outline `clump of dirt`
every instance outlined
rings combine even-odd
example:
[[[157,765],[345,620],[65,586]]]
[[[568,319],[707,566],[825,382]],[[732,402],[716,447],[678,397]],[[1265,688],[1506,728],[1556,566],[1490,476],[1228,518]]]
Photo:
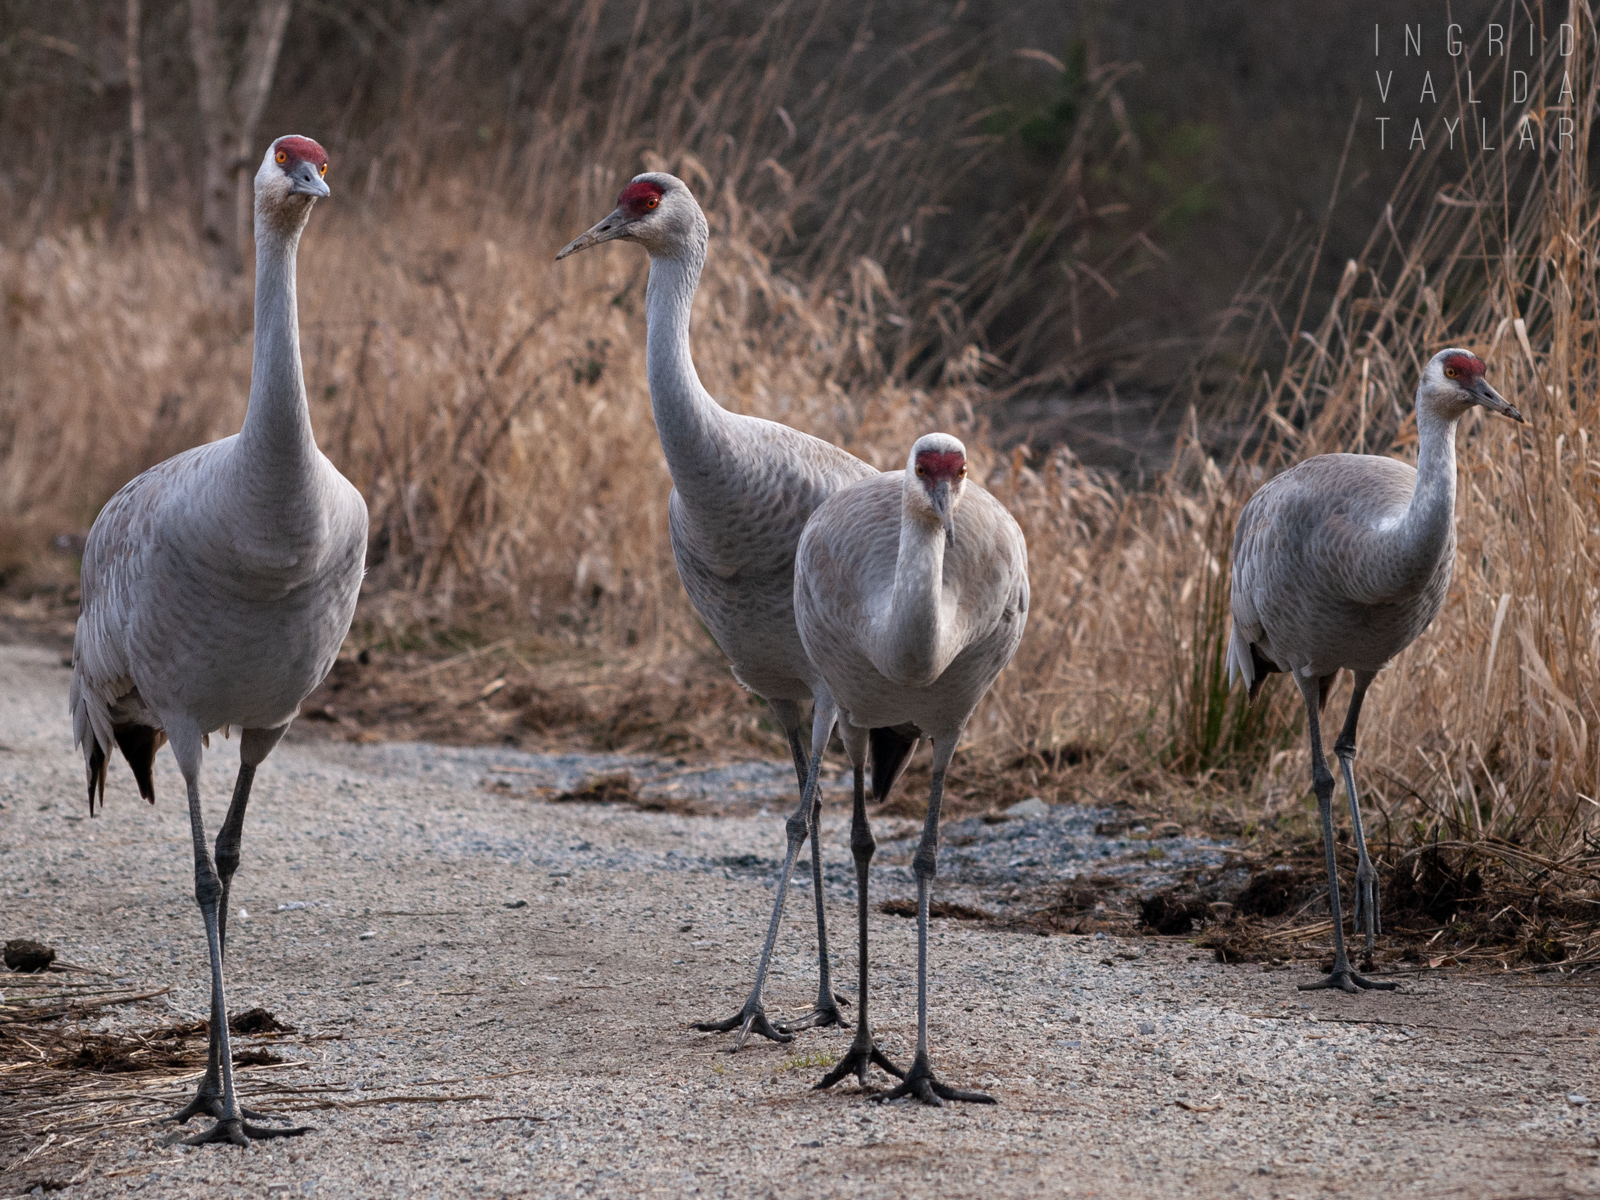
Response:
[[[1154,893],[1140,901],[1141,918],[1144,925],[1163,935],[1181,935],[1196,931],[1212,914],[1209,903],[1194,892],[1176,887]]]
[[[39,942],[28,939],[19,938],[6,941],[3,952],[3,960],[7,968],[16,972],[36,973],[46,970],[55,960],[57,956],[54,949]]]
[[[1464,854],[1448,852],[1439,847],[1429,846],[1393,871],[1385,906],[1393,916],[1404,918],[1426,917],[1435,925],[1445,924],[1458,914],[1475,910],[1484,895],[1484,882],[1480,867]]]
[[[1571,949],[1556,933],[1548,923],[1541,925],[1527,934],[1522,951],[1522,956],[1526,961],[1539,964],[1552,964],[1566,961],[1571,954]]]
[[[1308,899],[1321,882],[1320,877],[1285,864],[1254,874],[1243,890],[1233,900],[1236,911],[1243,916],[1267,918],[1281,916]]]
[[[292,1034],[296,1032],[293,1027],[281,1021],[269,1011],[259,1006],[234,1015],[229,1018],[229,1028],[232,1033],[245,1036],[278,1033]]]
[[[235,1066],[256,1066],[280,1064],[285,1061],[282,1057],[266,1049],[254,1048],[234,1053],[232,1059]]]
[[[929,900],[929,919],[950,919],[974,921],[994,921],[997,915],[985,910],[946,900]],[[879,912],[904,918],[916,918],[918,911],[917,902],[908,898],[886,900],[879,905]]]
[[[101,1074],[123,1073],[159,1069],[182,1069],[203,1061],[203,1057],[191,1051],[159,1046],[147,1039],[110,1034],[85,1033],[71,1046],[66,1054],[50,1064],[57,1069],[86,1071]]]
[[[556,802],[603,803],[624,803],[637,804],[639,800],[637,789],[632,774],[625,772],[590,776],[575,789],[557,794],[552,799]]]

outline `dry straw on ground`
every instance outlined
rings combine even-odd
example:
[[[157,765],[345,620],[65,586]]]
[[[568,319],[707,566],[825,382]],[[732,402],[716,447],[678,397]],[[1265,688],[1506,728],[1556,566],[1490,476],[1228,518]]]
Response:
[[[605,212],[629,168],[666,166],[685,176],[712,212],[714,244],[695,312],[694,351],[706,385],[724,404],[815,432],[888,469],[930,427],[983,439],[982,302],[966,307],[915,274],[913,249],[938,186],[921,122],[944,95],[943,59],[906,60],[902,94],[863,116],[814,91],[808,120],[827,133],[801,145],[740,114],[771,111],[789,92],[781,64],[742,70],[751,45],[725,45],[712,83],[705,54],[680,59],[638,40],[605,103],[583,100],[581,56],[569,95],[518,153],[453,174],[407,147],[437,144],[423,131],[342,184],[314,217],[300,257],[304,355],[315,423],[327,452],[365,490],[373,515],[372,568],[355,638],[382,652],[500,639],[498,651],[424,679],[467,715],[454,734],[507,737],[527,705],[545,705],[525,731],[600,723],[625,700],[719,676],[718,659],[683,598],[666,546],[666,475],[650,420],[642,360],[644,255],[623,245],[554,265],[554,249]],[[1134,494],[1081,469],[1065,449],[1045,459],[983,454],[988,486],[1016,513],[1029,539],[1034,602],[1025,644],[970,728],[974,777],[1051,797],[1194,797],[1240,826],[1304,812],[1306,772],[1294,699],[1282,690],[1251,712],[1221,675],[1232,518],[1257,481],[1288,462],[1329,449],[1411,453],[1410,395],[1422,363],[1442,345],[1465,344],[1486,357],[1495,385],[1531,416],[1528,427],[1468,418],[1460,435],[1459,564],[1445,612],[1374,690],[1360,767],[1392,864],[1409,846],[1451,838],[1539,881],[1594,879],[1587,847],[1600,790],[1595,573],[1600,552],[1593,429],[1600,354],[1589,146],[1598,54],[1585,18],[1575,57],[1548,59],[1525,110],[1540,149],[1520,148],[1515,105],[1494,152],[1454,152],[1461,183],[1439,192],[1421,186],[1423,159],[1318,318],[1309,312],[1317,246],[1303,243],[1243,292],[1198,375],[1208,396],[1194,420],[1236,429],[1234,458],[1209,458],[1195,438],[1153,489]],[[238,426],[248,386],[248,294],[207,286],[194,242],[175,220],[137,240],[72,229],[0,249],[8,373],[0,392],[0,551],[22,561],[53,534],[84,529],[109,492],[143,465]],[[673,705],[639,739],[674,745],[661,723],[699,729],[690,742],[715,747],[707,722],[736,718],[753,741],[777,749],[759,714],[722,683],[719,700]],[[991,238],[961,287],[995,286],[995,270],[1072,226],[1064,215],[1010,247]],[[1080,192],[1088,134],[1064,160],[1055,213]],[[647,105],[655,115],[648,141],[629,135]],[[582,704],[551,695],[601,681]],[[1558,148],[1556,120],[1571,117],[1576,138]],[[788,37],[784,9],[760,38]],[[1577,97],[1558,104],[1565,72]]]

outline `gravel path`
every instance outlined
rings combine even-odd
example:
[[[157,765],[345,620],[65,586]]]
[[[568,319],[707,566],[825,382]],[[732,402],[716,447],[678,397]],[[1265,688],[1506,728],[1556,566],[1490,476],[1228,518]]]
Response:
[[[1430,973],[1390,995],[1297,994],[1292,973],[1219,966],[1181,940],[1018,934],[971,922],[935,921],[931,935],[934,1066],[951,1082],[993,1090],[997,1108],[878,1106],[852,1088],[808,1090],[850,1035],[834,1029],[724,1055],[728,1039],[689,1032],[691,1020],[733,1012],[746,989],[782,846],[781,810],[792,786],[780,765],[744,764],[702,777],[707,788],[747,793],[749,814],[698,818],[603,804],[555,804],[496,789],[495,778],[566,788],[601,769],[631,769],[646,787],[687,788],[694,773],[677,764],[391,745],[359,746],[290,740],[258,774],[230,926],[230,1007],[266,1006],[301,1034],[275,1047],[291,1063],[244,1072],[254,1088],[289,1080],[345,1103],[309,1114],[318,1129],[300,1141],[186,1150],[158,1122],[107,1131],[64,1150],[65,1196],[923,1196],[1288,1197],[1369,1194],[1547,1197],[1600,1195],[1600,1145],[1587,1096],[1600,1100],[1593,991],[1532,978]],[[138,986],[174,985],[167,996],[96,1015],[99,1029],[143,1030],[205,1012],[204,964],[180,780],[168,754],[158,759],[158,806],[141,804],[119,760],[104,814],[88,821],[64,709],[68,676],[55,652],[0,645],[0,939],[27,935]],[[1095,812],[1065,809],[995,825],[966,822],[941,860],[957,894],[994,906],[1037,880],[1138,869],[1129,843],[1095,836]],[[904,1060],[914,1035],[914,925],[873,913],[876,1025],[891,1056]],[[838,981],[855,979],[846,822],[837,779],[824,827]],[[795,888],[769,998],[772,1008],[798,1010],[812,997],[808,887]],[[909,822],[889,828],[874,885],[883,896],[909,895]],[[216,828],[233,776],[235,743],[214,741],[204,780]],[[1221,863],[1218,846],[1175,838],[1170,862]],[[132,1105],[154,1117],[178,1093],[169,1087]]]

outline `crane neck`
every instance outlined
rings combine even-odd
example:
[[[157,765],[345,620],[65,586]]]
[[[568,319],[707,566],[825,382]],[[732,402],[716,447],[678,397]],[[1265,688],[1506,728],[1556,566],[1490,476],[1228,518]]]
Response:
[[[1413,574],[1430,574],[1442,554],[1453,550],[1456,486],[1455,436],[1459,419],[1440,415],[1419,402],[1417,409],[1418,455],[1416,483],[1406,513],[1397,531],[1406,569]]]
[[[665,456],[676,487],[687,496],[713,477],[729,416],[705,390],[695,369],[690,346],[690,324],[693,301],[706,257],[707,235],[703,215],[689,237],[670,250],[652,253],[646,296],[647,334],[646,361],[653,415]]]
[[[947,539],[940,520],[915,493],[917,485],[908,471],[902,506],[901,531],[889,611],[876,620],[870,657],[878,671],[894,683],[910,686],[929,686],[939,678],[955,655],[955,598],[943,584]]]
[[[318,453],[312,429],[303,374],[298,327],[296,279],[297,252],[305,218],[282,225],[256,211],[256,269],[253,358],[249,404],[239,439],[248,462],[279,472],[286,463],[309,461]]]

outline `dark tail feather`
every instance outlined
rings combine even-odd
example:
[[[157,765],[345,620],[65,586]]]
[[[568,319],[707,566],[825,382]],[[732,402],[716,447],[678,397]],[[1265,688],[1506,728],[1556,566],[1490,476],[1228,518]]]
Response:
[[[1256,699],[1265,681],[1267,674],[1278,673],[1280,669],[1276,664],[1262,657],[1253,642],[1249,648],[1251,657],[1253,678],[1248,693],[1248,699],[1252,702]]]
[[[1319,679],[1319,713],[1324,710],[1330,693],[1340,674],[1336,671]]]
[[[903,772],[920,739],[920,731],[914,726],[873,728],[869,733],[871,780],[874,801],[880,803],[887,799],[895,782]]]
[[[115,726],[113,732],[118,745],[134,774],[141,796],[154,805],[155,799],[152,771],[154,758],[157,752],[166,741],[166,734],[161,729],[140,725]],[[102,765],[102,781],[105,769]]]
[[[104,803],[104,791],[107,769],[107,756],[92,732],[87,735],[91,743],[87,765],[87,785],[90,816],[95,816],[97,798],[101,808]]]

